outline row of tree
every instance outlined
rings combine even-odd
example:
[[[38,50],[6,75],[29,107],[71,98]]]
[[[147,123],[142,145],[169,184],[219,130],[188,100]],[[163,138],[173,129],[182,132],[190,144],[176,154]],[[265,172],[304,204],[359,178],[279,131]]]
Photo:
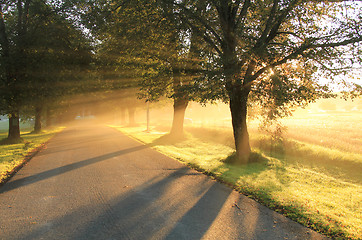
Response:
[[[69,18],[68,8],[66,2],[34,0],[19,0],[15,1],[0,1],[0,8],[0,110],[2,114],[7,114],[9,118],[9,125],[8,142],[17,142],[21,140],[19,124],[20,112],[25,116],[35,116],[35,132],[41,131],[41,117],[44,112],[51,113],[51,108],[62,101],[62,97],[77,91],[86,84],[84,80],[88,73],[90,64],[92,60],[91,43],[80,27],[76,25],[74,19]]]
[[[9,132],[5,143],[16,143],[22,140],[20,136],[20,120],[34,119],[34,133],[41,132],[43,121],[48,125],[52,122],[51,118],[61,120],[72,120],[87,107],[94,113],[102,114],[114,106],[115,96],[119,99],[118,106],[128,105],[122,108],[128,109],[131,125],[134,120],[135,101],[131,104],[122,104],[135,97],[133,86],[136,81],[118,67],[111,55],[104,55],[105,44],[102,48],[96,45],[99,40],[93,37],[81,22],[82,12],[78,10],[83,6],[88,6],[85,1],[30,0],[0,1],[0,114],[9,116]],[[101,109],[97,101],[111,102],[110,107]],[[115,94],[103,93],[110,90],[118,90]]]
[[[132,71],[135,76],[142,78],[140,96],[149,101],[157,100],[161,96],[165,95],[174,99],[174,119],[171,134],[182,133],[183,115],[190,100],[202,102],[221,100],[229,103],[235,142],[237,161],[244,163],[248,161],[250,153],[249,137],[247,129],[247,110],[250,105],[257,104],[263,107],[262,114],[270,119],[290,115],[293,107],[305,105],[321,97],[332,96],[329,85],[323,85],[317,80],[322,76],[333,81],[335,75],[349,73],[352,69],[360,67],[361,59],[362,23],[362,4],[352,1],[252,0],[124,0],[88,1],[79,5],[82,13],[83,24],[88,27],[99,42],[99,54],[109,60],[109,69],[119,69]],[[361,87],[357,84],[347,86],[355,92],[361,92]],[[341,84],[347,84],[344,78],[339,78]]]
[[[163,95],[174,100],[174,119],[170,134],[177,135],[182,134],[184,114],[189,101],[207,102],[221,100],[230,104],[237,162],[244,163],[248,161],[250,153],[247,119],[248,107],[255,105],[263,107],[262,115],[270,119],[289,115],[293,107],[305,105],[318,98],[332,95],[328,85],[321,85],[317,78],[322,76],[336,82],[333,76],[348,73],[353,69],[361,66],[362,17],[362,4],[353,1],[249,0],[33,0],[9,1],[0,2],[1,99],[1,111],[9,115],[9,139],[19,139],[19,110],[25,106],[31,106],[39,114],[45,103],[57,101],[60,97],[75,93],[115,89],[130,89],[139,86],[139,96],[147,101],[156,101]],[[355,93],[361,92],[361,87],[357,84],[348,87]],[[347,84],[344,78],[338,78],[340,83]]]

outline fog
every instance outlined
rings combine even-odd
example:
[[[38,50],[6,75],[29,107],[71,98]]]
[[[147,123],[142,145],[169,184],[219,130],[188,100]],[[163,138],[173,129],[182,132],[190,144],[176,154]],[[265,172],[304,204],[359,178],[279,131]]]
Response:
[[[127,126],[139,126],[147,124],[147,107],[149,110],[150,127],[154,127],[163,128],[165,132],[172,125],[173,111],[173,103],[172,99],[163,98],[156,102],[146,103],[144,99],[139,99],[135,89],[127,89],[125,90],[113,91],[79,95],[70,98],[54,107],[53,116],[53,121],[60,124],[70,122],[68,121],[91,119],[98,123],[111,124]],[[190,102],[185,112],[184,125],[195,127],[210,127],[231,128],[231,119],[230,110],[228,104],[218,102],[211,104],[202,104],[195,102]],[[362,113],[362,98],[358,98],[353,100],[338,99],[322,99],[309,105],[305,109],[300,108],[295,110],[292,117],[286,119],[291,119],[301,117],[308,117],[313,118],[317,114],[329,114],[334,115],[343,113],[347,114],[351,114],[351,117]],[[254,116],[253,118],[249,118],[250,128],[254,128],[258,121],[255,119],[255,109],[250,108],[248,113]]]

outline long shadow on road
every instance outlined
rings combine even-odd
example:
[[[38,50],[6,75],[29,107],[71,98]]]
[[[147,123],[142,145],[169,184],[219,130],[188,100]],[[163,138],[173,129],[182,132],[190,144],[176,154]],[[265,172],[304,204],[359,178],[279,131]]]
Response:
[[[39,173],[38,174],[11,181],[6,184],[0,188],[0,194],[10,191],[19,187],[24,186],[38,182],[64,173],[77,169],[99,162],[118,156],[129,153],[141,150],[150,147],[146,145],[141,145],[135,147],[126,149],[91,158],[70,164]]]
[[[175,189],[181,179],[186,177],[199,177],[201,174],[184,167],[177,170],[173,170],[167,177],[156,177],[147,184],[137,187],[109,201],[101,201],[94,204],[94,205],[74,210],[69,214],[41,225],[22,239],[56,239],[61,237],[63,239],[201,239],[215,220],[231,191],[226,194],[219,194],[218,187],[218,183],[204,180],[197,186],[191,181],[181,188]]]
[[[305,230],[296,224],[292,224],[280,215],[261,206],[247,198],[236,194],[230,189],[188,168],[180,166],[175,168],[165,169],[159,169],[160,173],[144,183],[129,190],[123,190],[125,184],[121,182],[112,190],[116,193],[111,197],[104,193],[102,182],[91,187],[89,196],[94,202],[75,207],[66,202],[61,202],[64,211],[52,218],[43,219],[25,229],[21,229],[20,239],[136,239],[265,239],[316,239],[313,234],[307,236]],[[0,194],[62,174],[125,154],[138,151],[149,147],[151,145],[142,145],[83,160],[9,182],[0,189]],[[275,228],[276,221],[281,225]],[[234,200],[236,206],[232,205]]]
[[[167,176],[157,176],[143,184],[108,200],[99,189],[92,193],[98,196],[94,203],[72,210],[59,217],[38,223],[29,231],[24,232],[20,239],[75,239],[79,240],[106,239],[247,239],[322,239],[309,231],[308,234],[299,224],[292,224],[285,218],[245,197],[239,198],[231,195],[233,191],[214,181],[210,181],[204,178],[196,184],[191,180],[180,188],[181,179],[192,178],[199,178],[201,174],[187,168],[182,167],[176,170],[172,170]],[[239,208],[234,207],[229,200],[235,201]],[[119,188],[124,187],[120,183]]]

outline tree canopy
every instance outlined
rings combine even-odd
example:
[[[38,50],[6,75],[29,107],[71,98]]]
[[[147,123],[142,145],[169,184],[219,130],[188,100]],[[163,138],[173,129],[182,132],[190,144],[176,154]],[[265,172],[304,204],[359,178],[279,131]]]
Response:
[[[80,79],[92,60],[90,43],[84,35],[83,31],[67,18],[66,14],[61,14],[64,8],[52,1],[27,0],[19,1],[7,1],[0,3],[1,12],[0,25],[1,68],[1,94],[3,103],[0,110],[9,115],[9,139],[16,141],[20,138],[19,123],[19,111],[27,105],[31,105],[41,108],[45,102],[49,102],[60,96],[68,94],[79,89],[79,84],[73,84]]]
[[[249,137],[247,127],[247,116],[249,105],[257,105],[263,108],[262,115],[271,119],[290,115],[293,107],[305,105],[322,97],[333,96],[331,82],[346,87],[355,94],[361,94],[361,86],[346,80],[356,69],[361,69],[362,13],[362,4],[355,1],[247,0],[154,0],[150,1],[140,0],[74,0],[55,1],[19,0],[1,3],[0,39],[1,47],[2,87],[4,94],[2,101],[10,114],[16,115],[23,99],[29,99],[28,91],[20,90],[26,86],[35,86],[33,96],[46,97],[44,87],[55,82],[60,86],[66,86],[69,79],[90,65],[94,66],[93,81],[85,84],[81,81],[71,84],[73,91],[83,91],[130,88],[140,86],[140,96],[149,101],[153,101],[164,95],[173,98],[175,111],[184,112],[190,99],[201,102],[221,100],[230,104],[237,162],[247,162],[250,154]],[[183,113],[174,117],[183,120]],[[57,92],[50,92],[48,96],[56,96]],[[92,53],[96,56],[92,63]],[[52,66],[53,72],[47,71]]]
[[[190,99],[202,102],[211,101],[220,99],[230,104],[236,151],[236,162],[247,162],[250,154],[249,136],[247,129],[247,117],[248,107],[252,104],[257,104],[263,108],[262,114],[270,119],[291,115],[292,107],[303,106],[321,97],[333,96],[330,82],[344,85],[356,92],[360,92],[361,88],[358,84],[350,84],[343,78],[337,78],[336,75],[349,74],[354,68],[360,68],[361,58],[361,4],[353,1],[333,1],[269,0],[265,1],[235,0],[201,1],[169,0],[145,1],[139,0],[119,1],[115,0],[106,2],[88,1],[93,4],[83,9],[86,14],[85,22],[89,23],[98,39],[104,56],[112,57],[117,69],[132,66],[134,72],[138,72],[142,80],[141,84],[142,96],[151,101],[166,93],[175,99],[175,107],[179,103],[185,107]],[[322,78],[329,78],[329,82],[325,84],[318,80]]]
[[[246,121],[248,102],[255,100],[260,102],[264,106],[270,106],[269,116],[273,117],[285,114],[288,105],[302,105],[331,92],[328,86],[320,84],[317,79],[323,76],[328,76],[333,79],[336,74],[346,73],[358,65],[361,61],[361,4],[347,1],[283,1],[279,0],[259,1],[246,0],[242,1],[223,0],[217,1],[202,1],[206,6],[206,13],[200,14],[197,10],[198,1],[178,1],[165,0],[160,1],[174,6],[177,10],[174,14],[202,37],[204,41],[212,48],[211,52],[215,75],[210,78],[200,78],[199,86],[206,89],[211,88],[210,92],[218,92],[221,99],[226,99],[230,105],[238,161],[247,161],[250,150]],[[216,97],[205,94],[204,98]],[[339,83],[346,84],[343,80]]]

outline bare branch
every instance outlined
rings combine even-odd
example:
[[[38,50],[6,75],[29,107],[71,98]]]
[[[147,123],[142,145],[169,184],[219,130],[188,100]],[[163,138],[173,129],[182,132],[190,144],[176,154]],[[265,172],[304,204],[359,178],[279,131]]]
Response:
[[[29,18],[28,20],[29,16],[29,9],[31,1],[32,0],[27,0],[24,5],[24,12],[26,14],[22,17],[24,17],[23,22],[23,26],[26,26],[28,22]]]
[[[264,30],[261,36],[259,41],[260,43],[264,42],[268,35],[273,25],[274,20],[276,13],[279,1],[280,0],[274,0],[272,8],[270,11],[269,17],[266,23],[266,25]]]
[[[234,3],[232,3],[231,10],[231,15],[233,19],[236,19],[236,16],[239,8],[240,2],[242,0],[238,0]]]
[[[320,44],[314,44],[309,47],[309,49],[322,48],[333,48],[341,46],[345,46],[353,43],[362,42],[362,36],[360,36],[353,38],[349,39],[339,42],[330,43]]]
[[[280,26],[293,8],[299,3],[299,0],[295,0],[291,1],[288,7],[283,10],[281,14],[276,20],[274,25],[271,29],[269,35],[266,40],[266,43],[270,42],[273,38],[274,39],[278,32],[278,30]]]
[[[291,35],[299,39],[304,39],[300,37],[300,36],[293,32],[281,31],[279,31],[275,34],[277,35],[281,35],[286,34],[287,35]]]
[[[306,51],[311,49],[322,48],[333,48],[343,46],[345,46],[353,43],[362,42],[362,37],[356,37],[358,38],[353,38],[349,39],[339,42],[321,44],[317,44],[305,43],[303,44],[297,49],[292,53],[280,60],[270,64],[267,66],[262,68],[256,72],[253,76],[253,81],[256,79],[267,70],[271,68],[285,63],[289,60],[298,58],[301,55]]]
[[[183,19],[193,30],[197,32],[197,34],[198,34],[203,37],[206,42],[210,44],[213,49],[220,55],[222,54],[221,50],[219,49],[217,45],[212,39],[206,32],[201,32],[201,30],[195,26],[187,19],[183,18]]]
[[[250,6],[250,0],[245,0],[242,8],[240,12],[238,17],[237,18],[235,25],[235,27],[239,27],[238,26],[245,17],[247,13],[248,9]]]
[[[210,31],[220,44],[222,41],[222,40],[215,30],[201,17],[196,14],[191,10],[187,8],[187,7],[180,3],[177,3],[173,2],[174,5],[180,8],[190,17],[197,21],[201,24],[208,30]]]

